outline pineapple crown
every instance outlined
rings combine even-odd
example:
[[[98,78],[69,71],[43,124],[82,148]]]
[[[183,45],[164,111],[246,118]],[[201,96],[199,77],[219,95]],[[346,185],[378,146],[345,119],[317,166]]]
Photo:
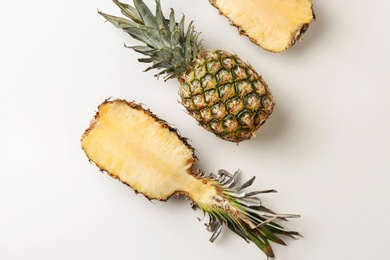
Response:
[[[268,190],[248,192],[244,190],[253,184],[255,176],[243,184],[239,186],[238,179],[239,170],[232,174],[222,169],[215,174],[211,173],[209,174],[199,173],[200,178],[210,178],[218,182],[218,186],[222,191],[221,195],[226,197],[233,207],[230,211],[226,203],[221,207],[211,207],[205,208],[200,205],[192,204],[193,209],[199,208],[209,215],[209,221],[206,225],[207,229],[213,233],[209,241],[214,242],[221,232],[223,226],[227,226],[231,230],[248,242],[251,241],[266,254],[269,260],[274,258],[274,253],[270,241],[283,245],[287,245],[278,235],[282,235],[297,239],[302,236],[298,232],[286,230],[280,225],[274,222],[277,220],[282,220],[286,221],[290,218],[296,218],[300,215],[288,214],[277,214],[268,208],[263,206],[261,200],[254,195],[275,192],[275,190]]]
[[[150,57],[137,59],[142,62],[153,64],[145,70],[156,69],[161,70],[155,76],[166,74],[164,78],[165,80],[177,77],[181,74],[186,72],[193,60],[203,48],[201,42],[198,38],[199,34],[194,30],[193,21],[185,29],[185,16],[183,15],[180,22],[176,23],[174,10],[171,8],[169,19],[165,18],[161,9],[160,0],[156,0],[156,12],[155,16],[142,0],[134,0],[134,7],[116,0],[112,1],[119,7],[121,11],[128,19],[106,14],[100,11],[99,12],[104,18],[118,28],[122,29],[134,38],[146,44],[139,46],[124,46]]]

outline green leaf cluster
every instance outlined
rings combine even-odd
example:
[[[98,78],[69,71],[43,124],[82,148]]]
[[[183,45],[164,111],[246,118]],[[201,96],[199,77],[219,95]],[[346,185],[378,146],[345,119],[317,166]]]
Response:
[[[157,77],[164,74],[166,80],[177,77],[186,72],[199,52],[203,49],[199,35],[195,30],[192,21],[186,28],[185,23],[185,16],[183,15],[179,22],[176,22],[174,10],[170,10],[169,20],[165,17],[162,11],[160,1],[156,0],[156,11],[155,16],[142,0],[134,0],[134,7],[130,5],[114,0],[114,3],[119,7],[121,11],[127,18],[123,18],[98,12],[108,21],[118,28],[123,30],[135,39],[145,44],[144,45],[134,46],[125,46],[148,57],[138,59],[140,62],[151,63],[153,64],[145,70],[155,69],[160,70],[156,75]]]

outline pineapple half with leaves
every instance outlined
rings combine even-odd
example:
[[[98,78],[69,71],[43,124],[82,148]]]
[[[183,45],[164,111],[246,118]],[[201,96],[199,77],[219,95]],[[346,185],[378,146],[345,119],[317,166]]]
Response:
[[[286,244],[278,237],[282,235],[297,238],[300,233],[293,231],[288,231],[274,221],[283,220],[299,216],[277,214],[263,206],[256,194],[274,192],[276,191],[270,190],[251,192],[244,191],[254,182],[254,177],[242,185],[238,185],[238,173],[231,174],[224,170],[220,170],[217,174],[205,174],[193,167],[196,160],[194,150],[183,137],[179,136],[177,130],[168,125],[165,121],[161,120],[150,111],[135,103],[122,100],[107,100],[99,106],[98,110],[89,127],[82,136],[82,148],[90,160],[103,171],[133,188],[137,193],[141,193],[150,200],[167,201],[171,196],[183,194],[192,201],[193,209],[199,208],[210,217],[206,224],[207,230],[214,232],[209,241],[213,242],[219,235],[224,225],[248,242],[252,241],[270,258],[275,257],[269,241],[284,245]]]
[[[99,12],[108,21],[117,27],[122,29],[134,38],[145,44],[140,46],[131,46],[132,49],[149,57],[139,59],[140,62],[153,63],[145,70],[154,69],[160,69],[156,76],[165,75],[165,79],[177,78],[180,84],[179,92],[181,103],[192,117],[196,119],[199,124],[222,139],[237,143],[254,137],[260,127],[272,113],[274,105],[272,94],[263,78],[248,64],[244,62],[236,55],[223,50],[207,50],[202,46],[201,41],[191,22],[189,26],[185,27],[184,14],[180,22],[176,22],[174,10],[171,10],[169,19],[165,18],[161,9],[160,1],[156,0],[156,14],[154,15],[142,0],[134,0],[134,7],[114,0],[114,2],[128,19],[110,15]]]
[[[286,50],[297,42],[302,39],[311,22],[315,19],[313,8],[312,0],[222,0],[209,0],[210,3],[219,10],[221,14],[228,18],[232,24],[238,27],[240,34],[247,35],[251,41],[269,51],[274,52],[281,52]]]

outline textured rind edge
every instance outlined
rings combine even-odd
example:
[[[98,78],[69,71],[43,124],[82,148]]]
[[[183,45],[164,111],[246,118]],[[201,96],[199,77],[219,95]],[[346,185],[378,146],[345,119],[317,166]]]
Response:
[[[229,20],[230,24],[238,29],[238,33],[241,35],[245,36],[253,43],[259,46],[265,50],[270,52],[277,53],[283,52],[287,50],[291,47],[294,46],[297,41],[302,41],[303,37],[305,33],[308,30],[310,23],[316,20],[316,18],[314,10],[313,3],[311,4],[311,8],[313,19],[308,23],[304,23],[299,26],[291,35],[290,41],[288,45],[283,49],[279,51],[272,50],[265,47],[258,41],[247,34],[245,30],[241,28],[237,25],[222,12],[215,3],[215,0],[209,0],[210,4],[217,9],[218,9],[220,15],[222,15]]]
[[[185,145],[192,151],[192,162],[188,162],[194,165],[197,160],[198,160],[195,154],[195,149],[188,143],[188,139],[180,135],[178,130],[172,126],[166,121],[161,119],[152,112],[141,103],[135,103],[135,101],[128,101],[124,99],[116,99],[108,98],[98,106],[98,110],[95,114],[88,127],[84,132],[81,138],[81,141],[84,136],[88,134],[88,132],[92,130],[96,123],[100,115],[99,110],[100,107],[106,104],[111,103],[119,102],[123,103],[132,108],[144,112],[148,116],[152,118],[162,126],[167,129],[171,132],[175,134],[183,143]],[[123,181],[115,175],[106,170],[96,163],[91,160],[86,153],[85,153],[90,163],[94,164],[101,172],[106,173],[113,178],[117,179],[127,186],[131,188],[136,194],[141,194],[150,201],[159,199],[150,198],[146,195],[139,191],[138,191],[127,183]],[[172,196],[181,194],[186,195],[183,191],[176,191],[171,195],[164,199],[158,201],[165,201],[169,200]],[[193,175],[198,178],[200,178],[198,172],[193,170],[192,166],[188,172],[188,173]]]

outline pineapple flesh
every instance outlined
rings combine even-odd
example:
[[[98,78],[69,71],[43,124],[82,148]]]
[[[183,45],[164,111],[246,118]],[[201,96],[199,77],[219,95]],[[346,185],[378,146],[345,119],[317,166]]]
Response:
[[[312,0],[221,0],[209,0],[211,4],[219,10],[221,14],[228,18],[239,30],[240,34],[247,35],[251,41],[269,51],[274,52],[281,52],[294,45],[297,40],[301,40],[310,23],[315,19],[313,8]]]
[[[209,216],[209,221],[206,225],[207,229],[213,233],[210,239],[211,243],[217,238],[224,225],[248,242],[252,241],[270,258],[275,257],[269,241],[284,245],[284,241],[278,237],[282,235],[295,238],[300,236],[298,232],[286,230],[274,221],[283,220],[299,216],[278,214],[263,206],[256,194],[274,192],[274,190],[269,190],[253,192],[248,192],[244,190],[253,183],[254,177],[242,185],[238,185],[238,173],[231,174],[224,170],[220,170],[217,174],[206,174],[194,169],[196,159],[193,148],[188,144],[187,140],[179,135],[177,131],[150,111],[135,103],[122,100],[106,100],[98,107],[98,111],[81,138],[82,147],[88,158],[102,171],[119,180],[150,200],[168,200],[171,196],[183,194],[192,201],[192,207],[200,209]]]
[[[177,192],[187,194],[210,194],[209,198],[217,193],[212,189],[205,193],[205,185],[191,173],[195,158],[193,150],[174,130],[139,105],[121,100],[107,101],[98,107],[99,112],[82,138],[82,148],[91,160],[101,169],[130,186],[137,192],[144,194],[147,198],[159,200],[166,200]],[[198,196],[197,200],[202,201]]]
[[[236,55],[223,50],[209,50],[204,48],[191,22],[188,27],[185,26],[184,15],[180,21],[176,23],[174,10],[170,12],[169,19],[165,18],[161,9],[160,1],[156,0],[156,14],[154,15],[142,0],[134,0],[134,7],[124,3],[113,0],[127,18],[118,17],[99,12],[108,21],[144,44],[140,46],[131,46],[130,48],[148,57],[139,59],[140,62],[153,63],[148,69],[160,69],[156,76],[165,75],[165,79],[176,78],[179,82],[179,94],[182,104],[190,115],[195,118],[200,125],[217,136],[225,140],[237,143],[255,137],[260,127],[272,114],[274,103],[272,94],[263,78],[248,64],[244,62]]]

